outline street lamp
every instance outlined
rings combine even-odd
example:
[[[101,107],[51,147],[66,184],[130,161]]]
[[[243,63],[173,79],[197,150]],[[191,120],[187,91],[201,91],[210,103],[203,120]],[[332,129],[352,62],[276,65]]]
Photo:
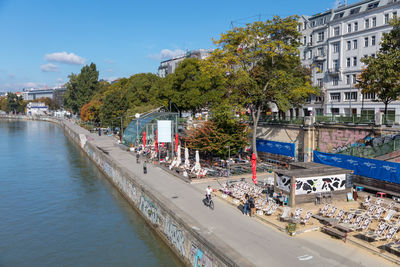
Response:
[[[228,170],[227,175],[227,181],[226,183],[228,187],[229,173],[230,175],[230,166],[229,162],[230,156],[230,146],[228,145],[229,146],[225,146],[225,148],[228,148],[228,153],[227,168],[227,172]]]

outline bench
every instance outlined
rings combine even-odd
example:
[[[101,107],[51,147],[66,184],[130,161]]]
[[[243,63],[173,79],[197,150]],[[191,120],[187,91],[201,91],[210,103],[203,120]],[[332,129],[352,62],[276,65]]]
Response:
[[[330,235],[344,240],[345,243],[348,233],[344,232],[341,231],[332,227],[326,226],[322,228],[322,231]]]

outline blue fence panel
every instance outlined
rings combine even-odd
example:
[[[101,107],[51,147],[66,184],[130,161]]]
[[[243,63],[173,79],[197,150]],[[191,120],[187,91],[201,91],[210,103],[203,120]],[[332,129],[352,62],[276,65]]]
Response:
[[[398,163],[391,162],[372,159],[356,157],[347,155],[326,153],[317,151],[314,151],[313,156],[313,160],[314,162],[342,168],[352,170],[354,171],[354,174],[358,175],[372,178],[389,182],[400,184],[400,164]]]
[[[276,142],[278,141],[263,140],[260,139],[256,140],[256,145],[257,151],[264,152],[281,155],[292,157],[294,158],[295,156],[295,145],[294,143]]]

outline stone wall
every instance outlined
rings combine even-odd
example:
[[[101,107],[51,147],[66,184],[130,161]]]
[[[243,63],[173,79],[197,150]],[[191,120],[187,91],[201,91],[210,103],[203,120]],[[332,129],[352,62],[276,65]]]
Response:
[[[78,134],[60,121],[60,123],[64,130],[81,148],[93,161],[122,194],[140,214],[144,217],[146,221],[172,249],[182,260],[188,266],[252,266],[247,260],[238,255],[223,242],[197,224],[195,220],[187,215],[169,200],[158,194],[154,194],[152,189],[145,185],[132,173],[125,168],[121,166],[110,157],[88,141],[89,137],[83,134]]]

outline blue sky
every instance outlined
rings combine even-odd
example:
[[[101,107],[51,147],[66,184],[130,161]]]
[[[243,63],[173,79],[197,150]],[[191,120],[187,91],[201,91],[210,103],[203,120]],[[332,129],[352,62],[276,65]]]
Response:
[[[156,73],[160,61],[181,51],[203,48],[207,49],[214,48],[211,38],[219,38],[220,34],[230,29],[231,25],[240,26],[257,19],[260,14],[263,20],[275,15],[286,16],[294,14],[302,14],[311,15],[333,7],[336,0],[285,1],[257,0],[239,1],[235,0],[171,1],[143,1],[133,0],[127,1],[115,0],[111,1],[99,0],[35,0],[0,0],[0,91],[16,91],[28,87],[51,87],[67,82],[69,73],[79,73],[83,65],[94,62],[100,72],[100,78],[111,79],[118,77],[128,77],[136,73],[147,72]]]

